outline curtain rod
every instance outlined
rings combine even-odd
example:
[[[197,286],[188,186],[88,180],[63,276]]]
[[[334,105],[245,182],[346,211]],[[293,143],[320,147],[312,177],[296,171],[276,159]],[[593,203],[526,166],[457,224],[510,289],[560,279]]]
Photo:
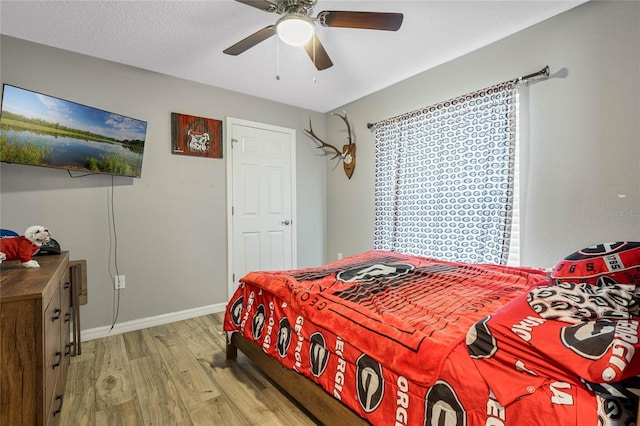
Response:
[[[517,84],[530,79],[543,76],[548,78],[550,71],[549,66],[547,65],[541,70],[537,72],[533,73],[523,76],[517,78],[516,81]]]
[[[527,75],[521,76],[515,79],[515,84],[519,84],[525,81],[538,77],[548,77],[550,73],[550,69],[548,65],[544,67],[544,68],[537,72],[532,73]],[[371,130],[372,129],[374,128],[376,123],[367,123],[367,128]]]

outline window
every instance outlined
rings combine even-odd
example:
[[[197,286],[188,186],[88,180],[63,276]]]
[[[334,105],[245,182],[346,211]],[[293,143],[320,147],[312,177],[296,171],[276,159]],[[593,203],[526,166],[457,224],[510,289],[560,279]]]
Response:
[[[376,128],[375,217],[374,248],[413,254],[454,261],[506,264],[509,256],[514,209],[516,128],[516,81],[510,81],[377,123]]]

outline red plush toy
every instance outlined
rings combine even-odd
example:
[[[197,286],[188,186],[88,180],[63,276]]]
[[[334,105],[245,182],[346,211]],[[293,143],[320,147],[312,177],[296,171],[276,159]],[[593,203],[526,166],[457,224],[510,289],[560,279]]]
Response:
[[[14,260],[19,259],[24,267],[39,267],[38,261],[32,260],[32,256],[39,250],[42,245],[51,239],[51,234],[49,230],[39,225],[35,225],[27,228],[25,232],[24,236],[10,237],[0,238],[0,263],[5,260]]]

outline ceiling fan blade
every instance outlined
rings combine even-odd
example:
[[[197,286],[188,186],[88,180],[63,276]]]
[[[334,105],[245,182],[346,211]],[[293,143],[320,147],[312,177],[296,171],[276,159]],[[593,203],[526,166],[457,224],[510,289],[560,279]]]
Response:
[[[331,67],[333,64],[327,53],[317,36],[315,33],[311,40],[304,45],[304,48],[318,70],[320,71]]]
[[[231,55],[238,55],[261,42],[275,35],[276,33],[276,29],[275,25],[270,25],[254,33],[233,45],[223,51],[223,53]]]
[[[403,21],[403,13],[367,12],[345,11],[322,11],[317,15],[317,20],[322,26],[331,27],[336,27],[379,30],[396,31],[399,29]]]
[[[277,8],[278,7],[274,4],[268,1],[264,0],[235,0],[239,2],[258,9],[269,12],[275,12]]]

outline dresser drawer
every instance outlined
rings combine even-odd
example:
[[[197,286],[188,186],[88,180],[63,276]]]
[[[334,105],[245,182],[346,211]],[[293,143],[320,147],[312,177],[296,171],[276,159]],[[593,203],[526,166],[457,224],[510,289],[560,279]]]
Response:
[[[66,376],[71,356],[76,355],[72,353],[71,332],[71,324],[74,319],[73,316],[71,303],[72,293],[71,275],[69,270],[67,270],[60,283],[62,317],[61,322],[61,346],[64,358],[62,363],[63,375],[65,378]]]
[[[39,257],[40,268],[25,268],[17,261],[2,262],[0,269],[0,425],[44,426],[58,424],[66,378],[66,368],[70,358],[65,357],[68,347],[70,324],[73,320],[69,310],[70,288],[68,251],[60,254]]]
[[[61,324],[63,320],[63,314],[60,302],[60,289],[57,287],[44,313],[43,320],[43,326],[45,339],[44,352],[44,363],[43,367],[44,375],[44,385],[45,413],[50,411],[51,399],[55,388],[58,372],[61,371],[64,359],[64,352],[61,343]]]
[[[45,423],[46,426],[56,426],[59,422],[60,417],[61,413],[64,395],[64,382],[65,378],[61,372],[56,376],[56,381],[54,389],[51,396],[51,400],[47,411],[47,417]]]

